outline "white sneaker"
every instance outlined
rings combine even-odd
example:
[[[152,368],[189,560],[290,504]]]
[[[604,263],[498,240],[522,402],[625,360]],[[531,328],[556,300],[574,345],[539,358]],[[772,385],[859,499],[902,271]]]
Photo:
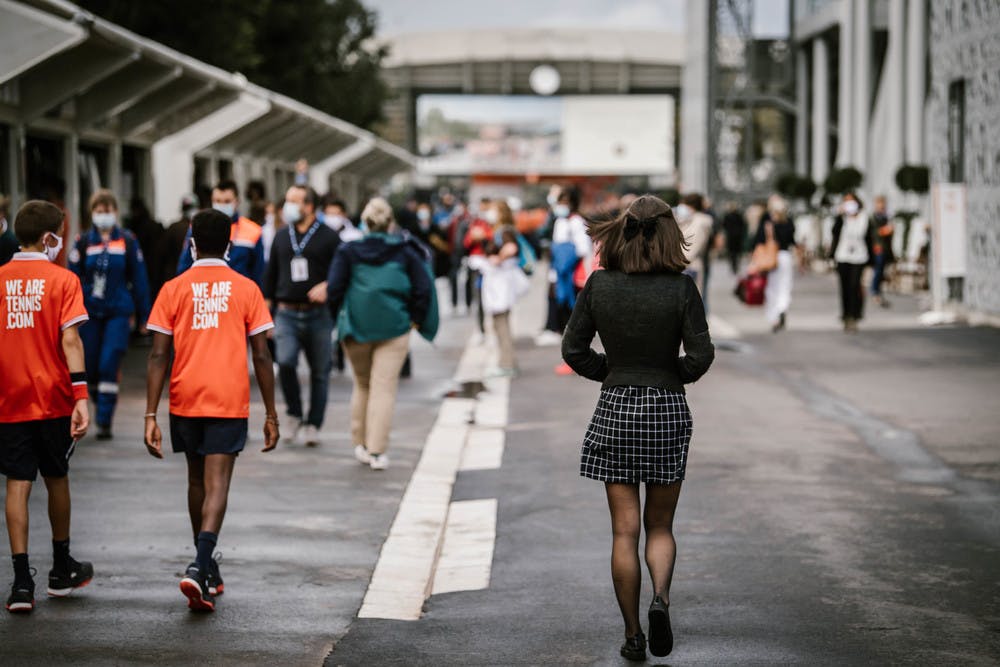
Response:
[[[388,457],[384,454],[369,454],[370,460],[370,469],[379,471],[387,469],[389,464]]]
[[[371,464],[371,456],[364,445],[359,444],[354,447],[354,455],[357,461],[363,464]]]
[[[291,441],[296,445],[303,445],[305,441],[304,440],[305,430],[306,424],[300,418],[296,422],[291,438]]]
[[[560,345],[562,341],[562,336],[556,332],[548,330],[545,330],[536,336],[535,341],[535,345],[540,347],[555,346]]]
[[[315,447],[319,445],[319,441],[318,430],[316,426],[307,423],[302,429],[302,436],[305,446],[310,447]]]

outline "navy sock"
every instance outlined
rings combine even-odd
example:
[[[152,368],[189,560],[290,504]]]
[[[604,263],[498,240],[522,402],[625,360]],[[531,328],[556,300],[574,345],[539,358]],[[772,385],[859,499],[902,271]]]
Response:
[[[53,569],[58,570],[67,570],[70,564],[69,559],[69,539],[58,541],[53,540]]]
[[[215,533],[203,531],[199,533],[197,541],[197,550],[196,563],[201,570],[206,573],[209,571],[212,555],[217,543],[218,535]]]
[[[32,580],[29,563],[28,554],[26,553],[22,553],[18,554],[14,554],[12,557],[15,579],[17,583],[26,582]]]

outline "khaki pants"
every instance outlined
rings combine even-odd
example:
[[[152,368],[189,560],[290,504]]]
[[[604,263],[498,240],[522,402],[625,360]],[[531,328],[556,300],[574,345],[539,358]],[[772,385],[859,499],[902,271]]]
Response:
[[[511,331],[510,320],[510,310],[502,313],[497,313],[493,315],[493,327],[496,335],[499,348],[499,355],[498,364],[499,368],[507,370],[515,368],[513,340]]]
[[[399,337],[382,341],[362,343],[349,339],[342,343],[352,367],[355,385],[351,401],[351,431],[354,444],[364,444],[370,453],[383,454],[387,447],[400,373],[409,349],[409,332]]]

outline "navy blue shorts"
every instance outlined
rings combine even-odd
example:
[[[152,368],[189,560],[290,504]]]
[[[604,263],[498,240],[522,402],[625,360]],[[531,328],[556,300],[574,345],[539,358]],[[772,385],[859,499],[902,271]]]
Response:
[[[170,414],[170,432],[173,452],[189,455],[206,456],[212,454],[238,454],[245,448],[248,432],[248,419],[239,418],[187,417]]]
[[[69,458],[72,452],[71,418],[68,416],[50,419],[11,423],[0,423],[0,473],[11,479],[29,481],[36,480],[38,473],[47,478],[61,478],[67,475],[69,467]]]

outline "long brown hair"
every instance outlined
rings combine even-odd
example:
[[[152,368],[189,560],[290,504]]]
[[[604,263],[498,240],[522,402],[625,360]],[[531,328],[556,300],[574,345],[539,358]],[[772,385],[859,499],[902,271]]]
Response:
[[[688,264],[684,251],[689,246],[674,217],[670,206],[658,197],[651,195],[642,195],[616,218],[600,221],[594,221],[589,225],[588,233],[599,248],[601,268],[629,273],[643,273],[682,272]]]

